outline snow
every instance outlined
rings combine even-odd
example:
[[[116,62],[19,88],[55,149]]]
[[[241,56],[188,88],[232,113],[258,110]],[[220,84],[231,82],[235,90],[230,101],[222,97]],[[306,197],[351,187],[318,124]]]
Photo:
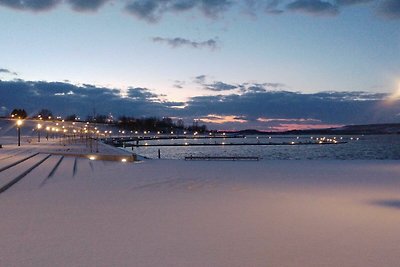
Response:
[[[169,160],[147,160],[135,163],[92,161],[81,158],[77,159],[77,173],[73,175],[74,157],[64,157],[53,177],[46,178],[61,156],[53,155],[15,185],[0,195],[0,266],[221,266],[394,266],[398,266],[400,251],[400,196],[400,166],[397,161],[302,161],[208,162]],[[2,159],[13,154],[22,157],[51,145],[25,144],[19,148],[10,144],[0,151],[0,166],[10,159]],[[2,178],[13,178],[48,154],[39,155],[0,174]],[[53,151],[62,148],[54,143]]]

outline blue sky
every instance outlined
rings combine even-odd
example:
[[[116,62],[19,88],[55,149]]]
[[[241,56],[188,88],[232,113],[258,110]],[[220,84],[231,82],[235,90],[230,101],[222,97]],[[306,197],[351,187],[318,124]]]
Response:
[[[218,128],[244,128],[273,129],[292,119],[293,125],[334,125],[360,123],[398,122],[397,101],[391,101],[390,108],[384,100],[399,89],[400,73],[400,1],[394,0],[252,0],[245,1],[223,0],[138,0],[115,1],[111,0],[28,0],[22,1],[0,0],[0,88],[1,92],[0,109],[5,113],[16,105],[29,107],[32,114],[44,105],[64,108],[53,112],[62,114],[91,112],[75,108],[71,101],[72,93],[47,102],[22,103],[10,97],[9,83],[18,84],[24,94],[33,93],[21,85],[56,82],[63,83],[102,94],[101,88],[116,89],[121,93],[119,101],[127,106],[115,105],[95,106],[100,113],[112,112],[118,114],[129,112],[136,116],[171,116],[188,120],[200,119]],[[288,93],[321,99],[320,92],[347,93],[340,101],[350,101],[353,106],[369,104],[374,113],[361,119],[338,104],[331,107],[332,112],[340,113],[341,121],[318,116],[320,105],[313,102],[315,111],[304,112],[306,108],[300,99],[294,112],[288,112],[292,103]],[[270,112],[268,101],[257,103],[249,100],[269,99],[272,94],[281,96],[280,112]],[[139,88],[145,109],[131,109],[129,102],[139,100],[128,95],[135,88]],[[205,100],[202,111],[193,104]],[[88,106],[93,102],[81,97],[80,101]],[[151,114],[153,105],[162,105]],[[229,107],[228,102],[234,107],[242,106],[237,110]],[[42,98],[51,97],[43,92]],[[65,105],[58,105],[58,101],[64,101]],[[361,92],[356,98],[354,92]]]

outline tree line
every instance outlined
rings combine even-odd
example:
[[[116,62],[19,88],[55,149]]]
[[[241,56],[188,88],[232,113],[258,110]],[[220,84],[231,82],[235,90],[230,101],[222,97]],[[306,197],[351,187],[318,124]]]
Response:
[[[87,116],[85,121],[93,123],[110,124],[115,125],[124,130],[135,131],[159,131],[168,132],[172,131],[177,132],[181,132],[186,131],[203,133],[207,131],[206,125],[199,125],[198,121],[194,121],[192,125],[186,126],[185,125],[182,119],[178,119],[175,123],[172,118],[166,117],[161,118],[155,117],[150,117],[138,118],[122,115],[116,121],[112,116],[108,116],[99,114],[94,116]],[[53,114],[49,109],[42,109],[31,118],[45,120],[54,120],[56,119]],[[29,116],[25,110],[26,109],[14,108],[10,115],[13,118],[25,119]],[[75,114],[71,114],[62,118],[66,121],[83,121]]]

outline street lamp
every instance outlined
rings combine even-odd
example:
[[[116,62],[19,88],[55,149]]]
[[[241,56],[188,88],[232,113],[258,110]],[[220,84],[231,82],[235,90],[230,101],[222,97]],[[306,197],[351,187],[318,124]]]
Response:
[[[48,125],[46,128],[46,140],[48,140],[49,136],[50,127]]]
[[[40,130],[42,127],[42,126],[39,122],[37,125],[38,139],[38,144],[40,141]]]
[[[18,142],[18,146],[22,145],[21,144],[20,139],[20,129],[23,123],[23,121],[19,119],[16,124],[17,124],[17,130]]]

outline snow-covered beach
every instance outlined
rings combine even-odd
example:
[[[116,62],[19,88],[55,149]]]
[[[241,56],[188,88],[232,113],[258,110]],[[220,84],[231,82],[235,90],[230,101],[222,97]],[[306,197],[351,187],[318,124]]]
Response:
[[[398,266],[400,234],[398,230],[400,222],[400,166],[398,161],[290,161],[196,162],[177,160],[147,160],[131,163],[92,160],[65,156],[53,174],[49,174],[62,156],[52,155],[49,151],[35,156],[0,173],[1,184],[50,154],[49,158],[0,195],[0,210],[2,217],[0,224],[0,266]],[[2,138],[3,147],[0,151],[0,168],[37,151],[38,144],[23,144],[19,148]]]

